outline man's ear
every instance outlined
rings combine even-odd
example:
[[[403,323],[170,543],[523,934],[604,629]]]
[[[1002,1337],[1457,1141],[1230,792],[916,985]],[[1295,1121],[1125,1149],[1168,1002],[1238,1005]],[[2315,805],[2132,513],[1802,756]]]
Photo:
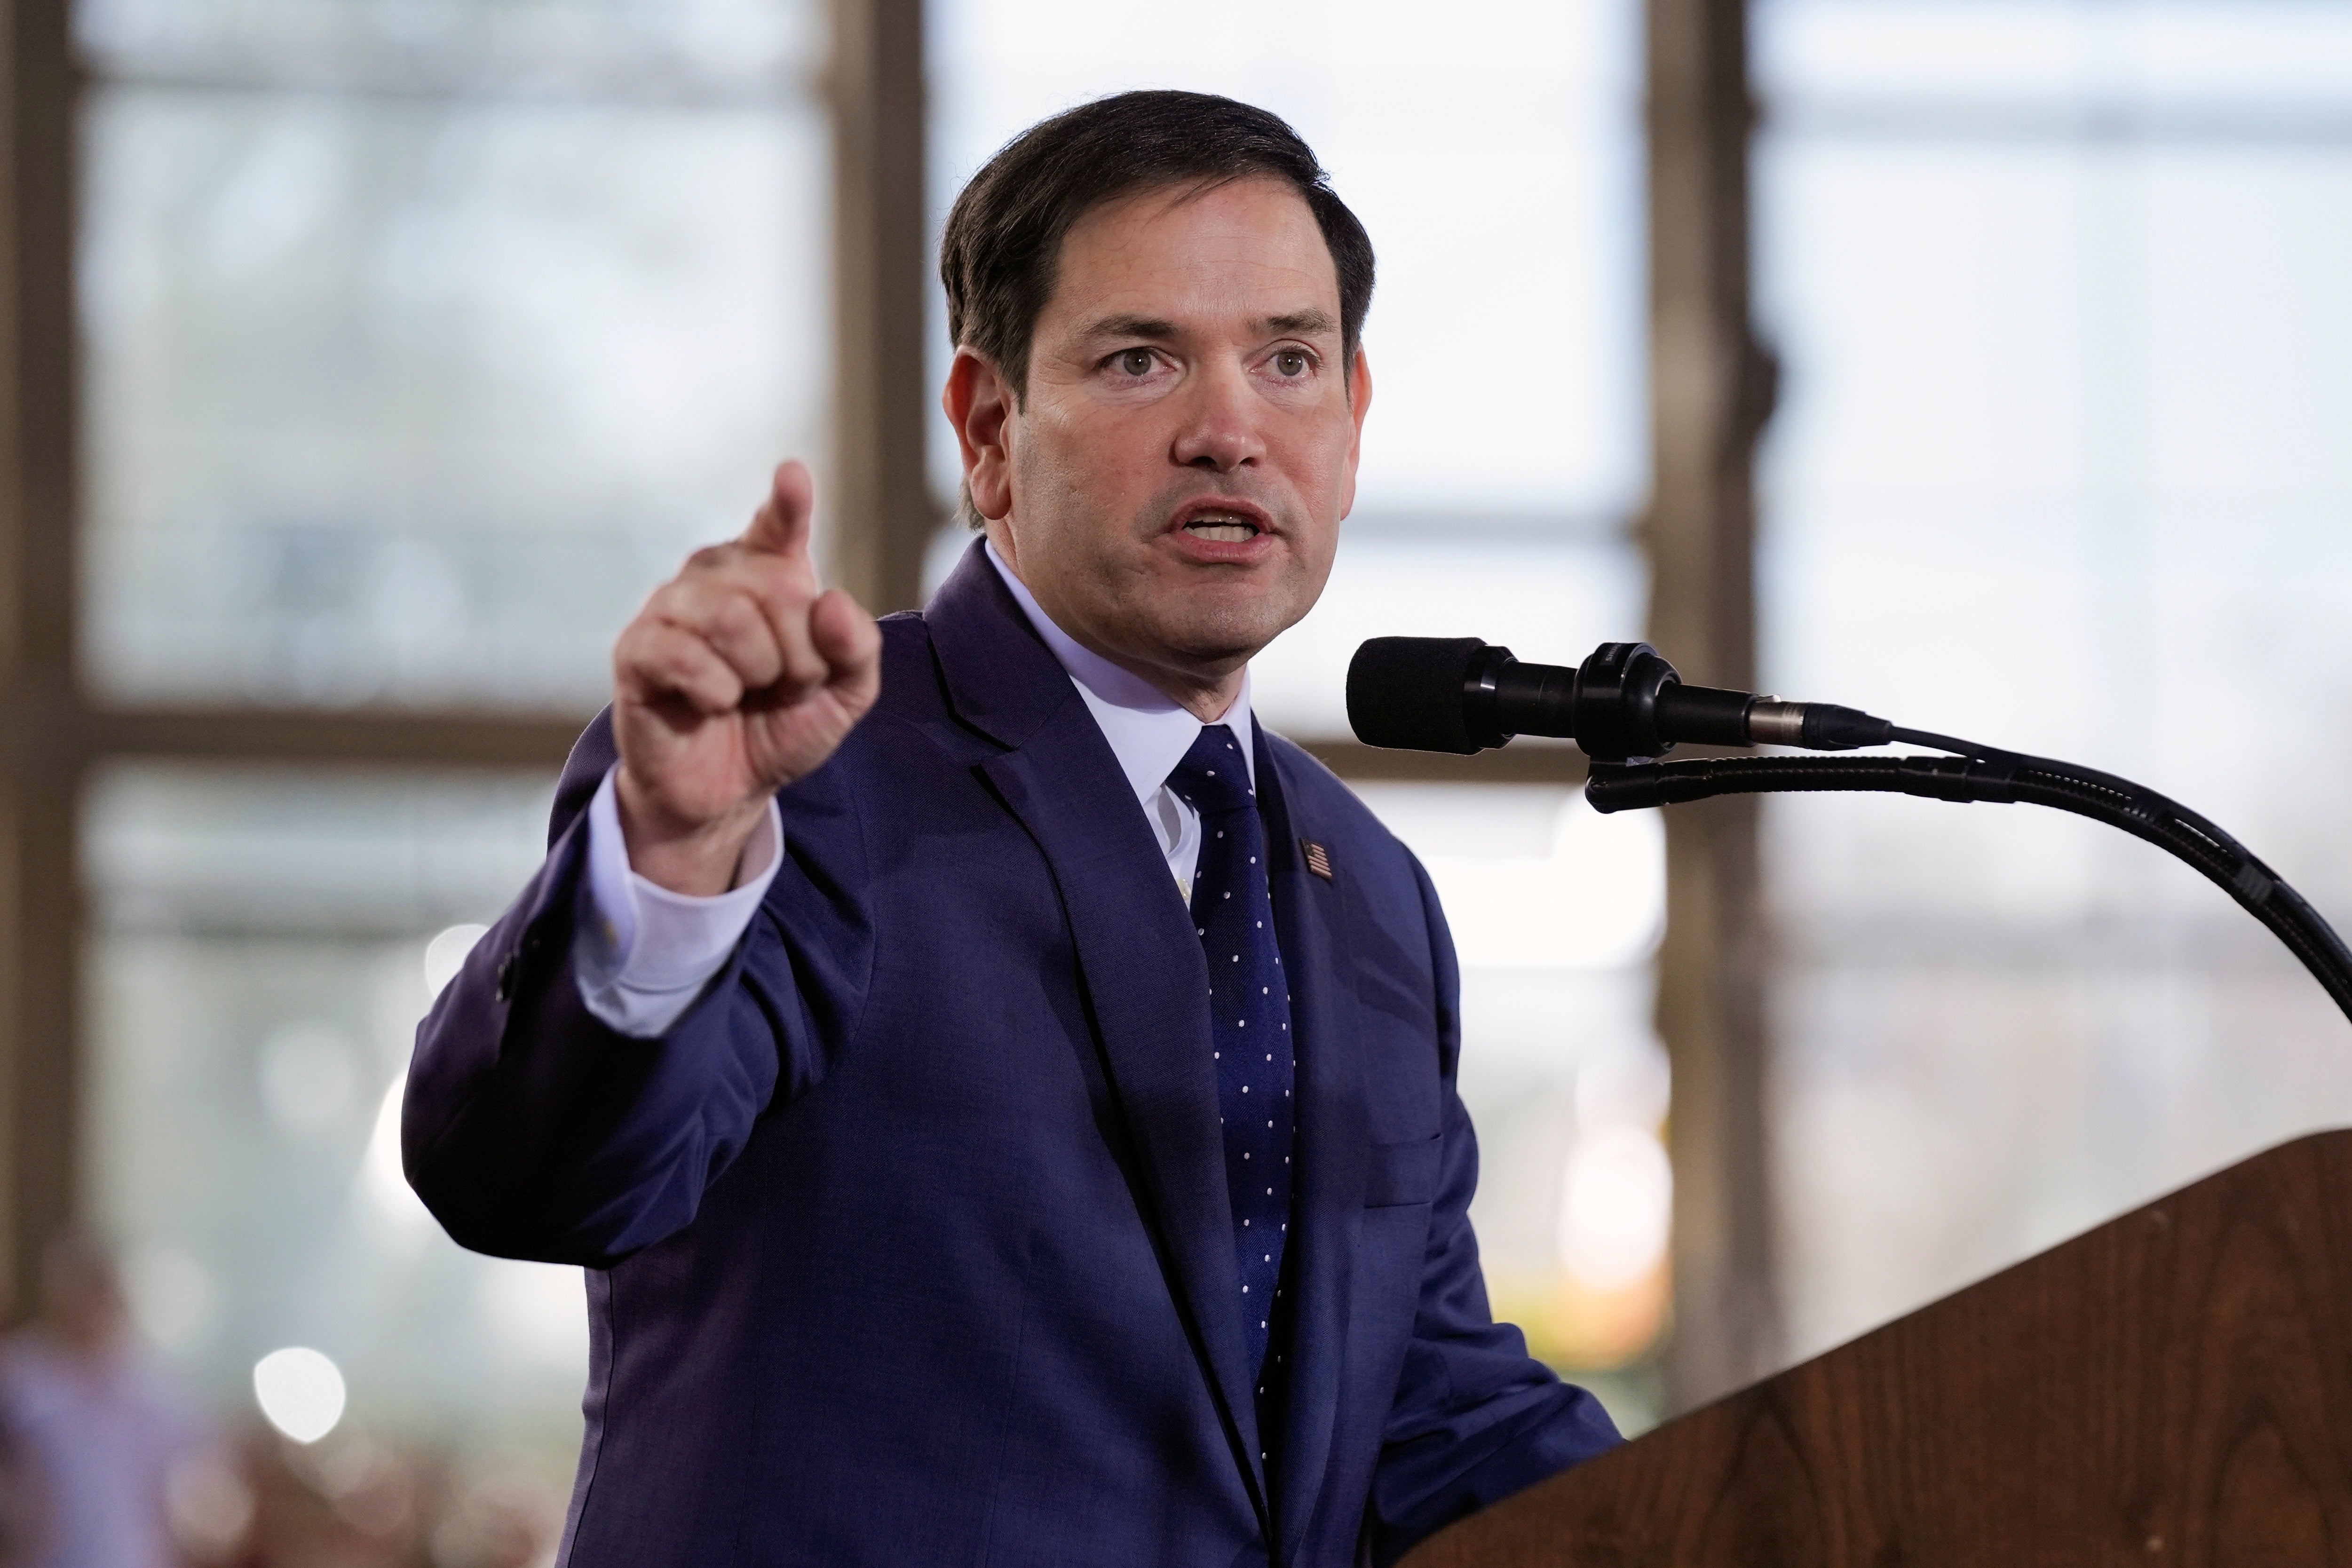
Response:
[[[1011,509],[1011,458],[1009,449],[1014,402],[1011,388],[995,365],[969,347],[959,347],[942,394],[942,407],[957,436],[965,481],[974,509],[983,520],[995,521],[1003,519]]]
[[[1363,423],[1372,396],[1372,380],[1368,359],[1360,345],[1353,357],[1348,381],[1348,393],[1353,432],[1345,462],[1345,479],[1339,516],[1343,519],[1352,510],[1360,451]]]

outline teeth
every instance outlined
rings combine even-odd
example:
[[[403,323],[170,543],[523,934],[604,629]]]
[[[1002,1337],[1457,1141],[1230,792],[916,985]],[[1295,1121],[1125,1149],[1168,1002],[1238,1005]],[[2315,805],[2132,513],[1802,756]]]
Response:
[[[1214,518],[1202,518],[1187,524],[1186,531],[1200,538],[1219,542],[1245,542],[1255,537],[1258,531],[1253,524],[1238,521],[1228,521]]]

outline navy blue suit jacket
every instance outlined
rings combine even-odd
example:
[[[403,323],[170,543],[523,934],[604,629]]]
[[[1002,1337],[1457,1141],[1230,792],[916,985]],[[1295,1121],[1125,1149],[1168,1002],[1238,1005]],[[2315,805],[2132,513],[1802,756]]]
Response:
[[[1276,910],[1298,1036],[1293,1335],[1286,1422],[1265,1475],[1244,1359],[1201,944],[1136,797],[1071,682],[975,549],[923,614],[887,617],[881,700],[824,767],[780,794],[786,859],[731,962],[664,1038],[621,1037],[584,1010],[569,959],[587,801],[616,753],[606,717],[585,733],[562,776],[547,862],[421,1026],[402,1125],[409,1179],[454,1238],[482,1252],[586,1266],[593,1336],[586,1436],[565,1550],[572,1568],[978,1564],[1329,1565],[1388,1561],[1433,1529],[1615,1442],[1599,1404],[1528,1358],[1517,1331],[1491,1321],[1466,1210],[1476,1179],[1473,1133],[1454,1090],[1456,971],[1446,928],[1422,868],[1335,777],[1286,741],[1260,750]],[[1309,873],[1299,840],[1327,847],[1332,878]]]

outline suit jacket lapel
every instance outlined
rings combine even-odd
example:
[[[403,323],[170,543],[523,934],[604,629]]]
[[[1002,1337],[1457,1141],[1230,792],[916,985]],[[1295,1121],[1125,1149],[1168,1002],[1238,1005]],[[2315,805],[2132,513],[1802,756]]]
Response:
[[[941,668],[961,716],[1011,749],[977,767],[1045,856],[1066,913],[1111,1091],[1136,1151],[1156,1241],[1259,1518],[1269,1522],[1239,1308],[1239,1289],[1211,1042],[1208,971],[1191,919],[1129,783],[1083,701],[975,545],[926,611]]]
[[[1290,980],[1298,1090],[1297,1145],[1299,1173],[1290,1241],[1296,1260],[1289,1271],[1294,1300],[1287,1406],[1275,1493],[1280,1563],[1292,1559],[1312,1516],[1330,1451],[1348,1332],[1351,1269],[1361,1219],[1368,1129],[1360,1058],[1355,1050],[1353,969],[1342,910],[1344,865],[1330,880],[1310,873],[1304,864],[1299,838],[1318,838],[1314,825],[1292,810],[1303,793],[1290,786],[1297,764],[1260,740],[1257,766],[1267,810],[1276,930]]]

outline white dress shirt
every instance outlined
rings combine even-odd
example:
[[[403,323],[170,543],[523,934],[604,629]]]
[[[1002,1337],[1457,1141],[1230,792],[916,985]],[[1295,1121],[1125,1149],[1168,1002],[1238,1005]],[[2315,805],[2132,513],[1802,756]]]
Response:
[[[719,896],[693,897],[664,889],[636,873],[629,864],[617,811],[616,764],[605,776],[589,807],[587,863],[578,896],[573,958],[584,1005],[606,1026],[631,1037],[656,1038],[677,1022],[727,960],[747,929],[782,860],[781,816],[772,800],[744,851],[733,888]],[[1181,893],[1188,898],[1200,848],[1200,816],[1165,784],[1205,725],[1140,678],[1079,645],[1049,618],[991,545],[984,546],[988,560],[1076,687],[1135,793]],[[1240,742],[1255,785],[1254,723],[1246,670],[1241,690],[1222,719]]]

